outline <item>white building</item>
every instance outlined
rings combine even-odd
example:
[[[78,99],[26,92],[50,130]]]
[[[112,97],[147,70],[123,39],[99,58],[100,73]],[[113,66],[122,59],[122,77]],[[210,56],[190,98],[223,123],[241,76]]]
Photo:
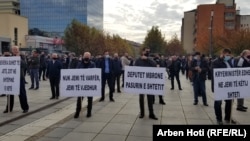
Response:
[[[62,45],[63,47],[64,41],[62,39],[58,38],[53,38],[38,36],[31,36],[27,35],[25,38],[26,40],[26,44],[28,48],[42,48],[50,50],[62,50]]]

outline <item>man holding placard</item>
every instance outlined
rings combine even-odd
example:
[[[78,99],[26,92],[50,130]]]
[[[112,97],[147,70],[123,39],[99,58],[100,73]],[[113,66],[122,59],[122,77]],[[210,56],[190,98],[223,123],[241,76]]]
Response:
[[[231,60],[231,50],[229,49],[224,49],[221,54],[220,57],[213,61],[212,65],[212,69],[213,73],[211,73],[214,74],[214,69],[221,68],[231,68],[234,66],[231,63],[230,58]],[[224,119],[226,123],[229,123],[236,124],[236,123],[231,117],[232,104],[232,100],[230,99],[226,99],[225,102],[225,117]],[[214,108],[217,121],[218,124],[221,125],[223,124],[222,119],[222,110],[221,106],[222,104],[222,100],[215,100],[214,103]],[[214,85],[215,84],[214,81],[215,80],[214,75],[213,76],[212,79],[212,92],[216,91],[215,90]],[[215,93],[215,95],[219,95],[219,93]]]
[[[90,52],[85,52],[83,56],[83,57],[82,61],[78,63],[77,67],[79,70],[79,68],[83,69],[94,68],[96,67],[94,62],[93,62],[90,60],[91,56]],[[74,117],[74,118],[78,118],[82,107],[82,103],[83,97],[78,97],[77,100],[76,111]],[[91,117],[91,114],[93,99],[94,98],[89,96],[87,97],[88,101],[87,109],[87,113],[86,117]]]
[[[24,71],[24,64],[23,60],[20,60],[20,82],[18,86],[19,86],[19,99],[21,107],[23,111],[23,113],[27,113],[29,109],[29,107],[27,99],[25,86]],[[5,113],[11,112],[13,107],[14,101],[14,95],[11,95],[9,96],[13,98],[10,98],[10,103],[7,104],[6,109],[4,112]],[[19,53],[19,48],[18,46],[14,46],[10,49],[12,50],[12,54],[13,56],[17,56],[21,55]],[[14,65],[14,63],[9,62],[9,64]],[[10,107],[7,106],[9,105]]]
[[[149,58],[150,49],[148,48],[143,48],[142,51],[141,57],[136,60],[135,62],[135,66],[146,67],[157,67],[157,65],[155,61]],[[147,96],[148,105],[149,113],[149,118],[156,120],[158,120],[158,119],[154,114],[153,107],[153,103],[154,95],[152,95],[146,94]],[[145,94],[140,94],[139,97],[140,110],[140,114],[139,118],[143,118],[145,114],[144,107],[144,96]]]

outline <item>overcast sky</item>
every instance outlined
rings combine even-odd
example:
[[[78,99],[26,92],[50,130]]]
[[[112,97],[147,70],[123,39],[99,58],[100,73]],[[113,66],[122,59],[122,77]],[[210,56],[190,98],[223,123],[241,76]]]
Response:
[[[180,39],[181,21],[183,17],[184,12],[191,10],[196,9],[198,4],[214,4],[217,0],[104,0],[104,30],[112,34],[119,34],[123,38],[141,43],[142,43],[146,35],[148,30],[150,30],[152,26],[159,26],[159,28],[165,36],[167,40],[171,38],[172,35],[177,34]],[[242,15],[250,15],[250,0],[236,0],[237,9],[241,8],[240,9]]]

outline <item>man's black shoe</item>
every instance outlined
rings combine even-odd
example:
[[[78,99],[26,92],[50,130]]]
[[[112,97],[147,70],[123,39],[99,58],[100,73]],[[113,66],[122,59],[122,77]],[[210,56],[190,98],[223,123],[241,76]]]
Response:
[[[77,111],[74,116],[74,118],[78,118],[79,117],[79,113]]]
[[[9,110],[5,110],[4,112],[3,110],[3,113],[7,113],[12,112],[12,110],[8,111]]]
[[[87,113],[86,117],[88,118],[91,117],[91,113]]]
[[[104,100],[104,98],[102,98],[98,101],[101,102],[105,101]]]
[[[111,102],[115,102],[115,101],[112,97],[110,100]]]
[[[205,106],[210,106],[206,103],[202,104]]]
[[[27,110],[23,110],[23,113],[27,113],[29,111]]]
[[[226,120],[224,121],[228,124],[232,123],[230,124],[237,124],[237,122],[235,120],[231,119],[231,123],[230,120]]]
[[[244,112],[248,111],[247,110],[242,108],[237,108],[236,110]]]
[[[149,115],[150,120],[151,119],[158,120],[158,118],[154,115]]]
[[[50,99],[53,100],[51,99],[55,99],[55,97],[51,97]]]
[[[139,118],[143,118],[144,116],[145,115],[140,115]]]
[[[194,102],[193,105],[197,105],[198,103],[199,102]]]
[[[174,88],[169,89],[172,90],[174,90]]]
[[[30,87],[29,90],[32,89],[34,89],[34,87]]]
[[[223,122],[219,120],[217,120],[217,124],[219,125],[223,125]]]
[[[248,109],[248,107],[242,106],[243,109]]]
[[[121,93],[120,89],[119,91],[116,92]]]
[[[40,88],[38,87],[37,87],[33,90],[38,90]]]
[[[181,88],[179,88],[179,90],[184,90]]]
[[[158,102],[163,105],[167,104],[163,101]]]

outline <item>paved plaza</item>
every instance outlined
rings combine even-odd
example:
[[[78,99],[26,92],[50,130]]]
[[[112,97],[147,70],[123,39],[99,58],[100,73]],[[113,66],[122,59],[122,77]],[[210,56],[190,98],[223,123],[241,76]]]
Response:
[[[76,141],[80,140],[85,141],[152,141],[152,125],[217,125],[213,107],[213,94],[211,91],[211,81],[207,79],[206,86],[207,97],[209,106],[204,106],[200,96],[198,105],[193,105],[193,92],[192,85],[184,76],[180,75],[181,82],[183,90],[170,90],[170,80],[167,80],[166,85],[166,91],[164,98],[166,105],[160,105],[157,95],[154,106],[155,115],[158,117],[158,120],[153,120],[148,118],[147,102],[145,100],[145,117],[142,119],[138,118],[139,112],[139,99],[138,95],[135,95],[123,93],[114,93],[115,102],[110,102],[107,96],[104,102],[98,102],[99,98],[95,96],[92,113],[92,117],[86,119],[86,110],[87,100],[84,98],[82,113],[78,119],[73,118],[76,106],[76,98],[61,98],[58,100],[48,100],[51,96],[50,92],[49,81],[40,81],[41,85],[40,90],[28,90],[29,84],[26,85],[29,104],[30,108],[29,113],[23,114],[19,103],[19,99],[15,97],[14,111],[7,114],[0,113],[0,124],[2,125],[0,128],[0,141],[18,141],[22,140],[31,141],[35,140],[42,141],[67,141],[72,140]],[[240,112],[236,110],[236,101],[235,99],[232,111],[233,118],[240,124],[250,124],[250,115],[249,111],[245,112]],[[6,101],[6,97],[0,97],[0,110],[4,111]],[[250,107],[250,103],[249,99],[245,99],[245,106]],[[9,122],[8,124],[4,124],[4,122]],[[29,80],[28,76],[26,79]],[[222,106],[224,107],[224,102]]]

